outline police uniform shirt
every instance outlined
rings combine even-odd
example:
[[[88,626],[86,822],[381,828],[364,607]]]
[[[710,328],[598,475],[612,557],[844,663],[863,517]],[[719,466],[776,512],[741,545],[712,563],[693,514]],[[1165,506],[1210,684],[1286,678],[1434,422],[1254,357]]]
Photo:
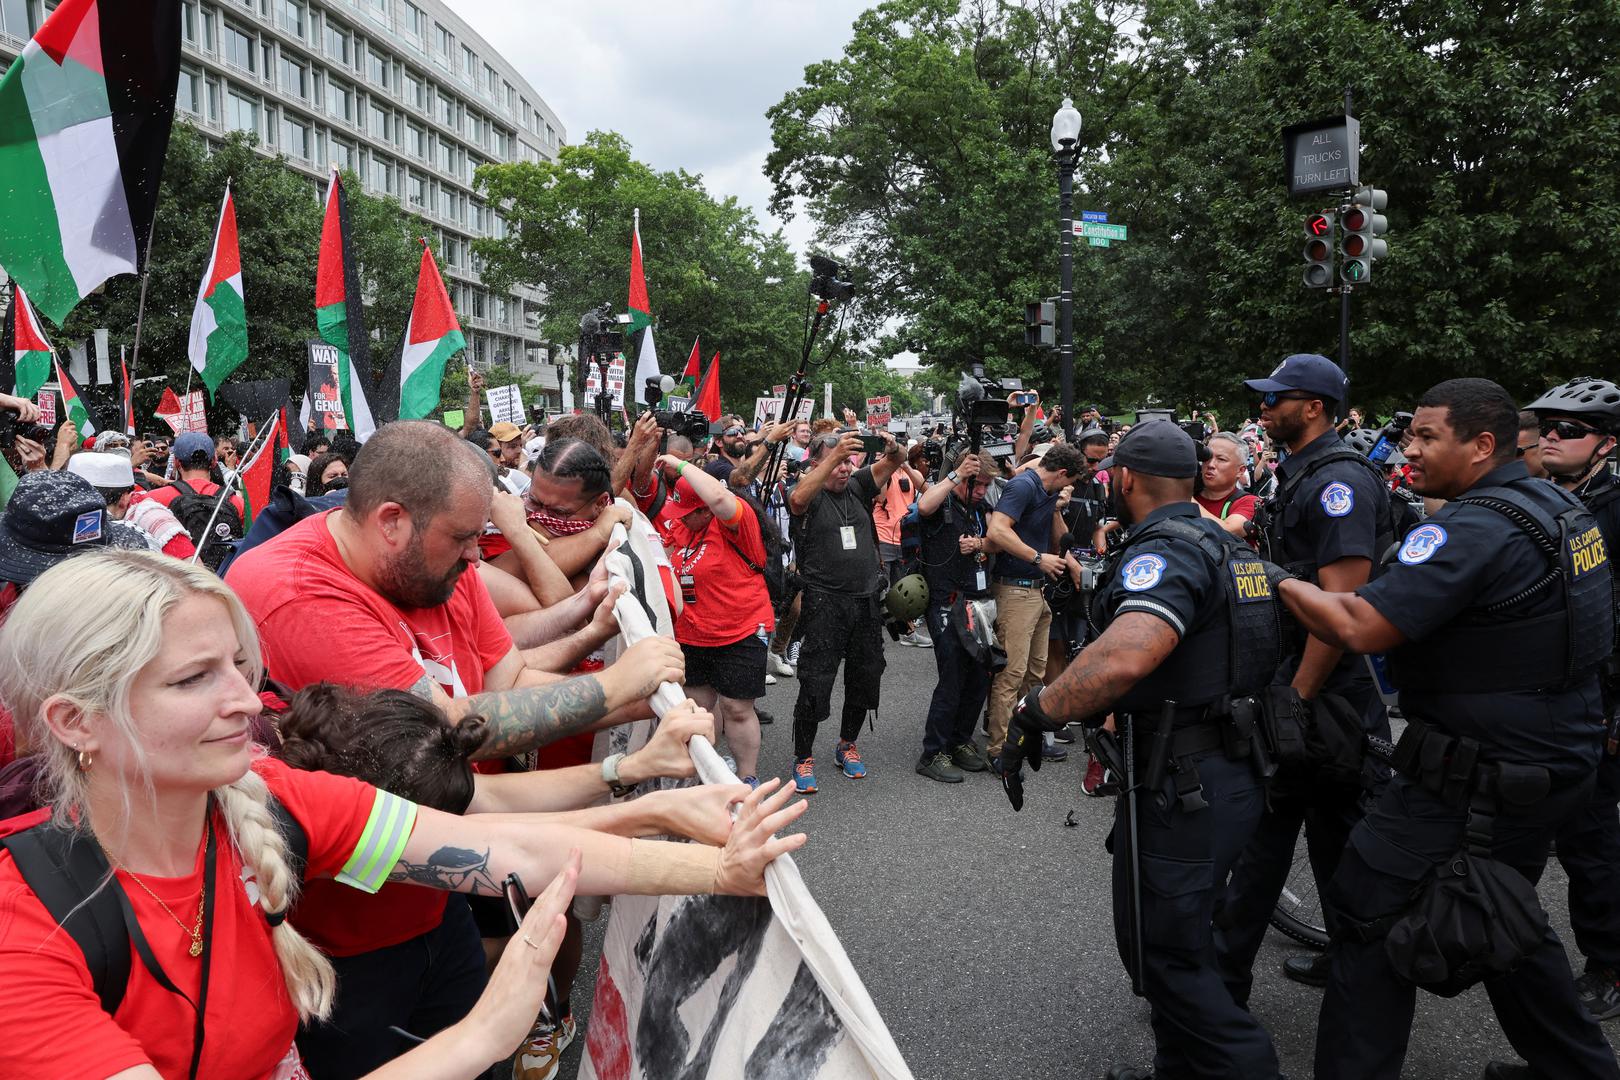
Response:
[[[987,592],[992,564],[988,555],[983,562],[977,555],[960,553],[960,536],[985,536],[989,511],[982,506],[968,508],[953,491],[931,515],[920,515],[922,573],[928,584],[932,602],[942,606],[954,592],[977,596]]]
[[[799,573],[809,588],[854,595],[873,595],[879,591],[881,578],[871,509],[878,492],[869,466],[853,472],[844,490],[836,493],[823,486],[801,515],[795,515],[792,533]]]
[[[1409,641],[1389,654],[1397,673],[1403,661],[1421,660],[1421,642],[1447,633],[1455,619],[1512,596],[1547,574],[1548,560],[1523,531],[1489,508],[1450,502],[1409,533],[1382,575],[1355,591]],[[1545,766],[1564,776],[1584,775],[1596,765],[1602,732],[1600,701],[1595,678],[1588,678],[1567,689],[1469,692],[1472,671],[1464,669],[1436,673],[1455,688],[1441,692],[1400,689],[1404,713],[1440,723],[1449,734],[1478,739],[1486,757]],[[1535,495],[1556,514],[1558,489],[1544,481],[1531,480],[1523,461],[1514,461],[1487,474],[1472,490],[1509,485]],[[1502,616],[1502,634],[1518,634],[1515,623],[1556,607],[1558,590],[1549,590],[1552,595]],[[1545,667],[1555,681],[1564,658],[1549,656]],[[1527,640],[1513,647],[1534,648],[1538,642]]]
[[[1184,705],[1202,705],[1214,700],[1218,693],[1185,694],[1185,688],[1209,683],[1211,674],[1223,676],[1228,665],[1224,608],[1226,601],[1224,586],[1200,548],[1187,541],[1162,535],[1144,539],[1128,547],[1104,587],[1097,603],[1104,627],[1122,614],[1141,611],[1163,621],[1175,631],[1181,642],[1160,667],[1128,691],[1118,704],[1126,710],[1148,710],[1169,699]],[[1161,505],[1132,529],[1138,533],[1157,521],[1172,517],[1184,520],[1218,538],[1223,534],[1216,523],[1203,521],[1195,503]],[[1188,648],[1189,639],[1209,633],[1219,634],[1218,651]],[[1221,668],[1217,673],[1207,669],[1212,662]]]

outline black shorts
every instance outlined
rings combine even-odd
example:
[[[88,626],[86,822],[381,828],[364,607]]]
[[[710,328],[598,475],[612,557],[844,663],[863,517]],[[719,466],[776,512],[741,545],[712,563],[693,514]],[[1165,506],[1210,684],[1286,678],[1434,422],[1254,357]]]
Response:
[[[682,644],[686,668],[686,685],[690,687],[711,687],[721,696],[737,700],[751,701],[763,696],[765,692],[767,645],[758,635],[752,634],[729,645],[711,647]]]

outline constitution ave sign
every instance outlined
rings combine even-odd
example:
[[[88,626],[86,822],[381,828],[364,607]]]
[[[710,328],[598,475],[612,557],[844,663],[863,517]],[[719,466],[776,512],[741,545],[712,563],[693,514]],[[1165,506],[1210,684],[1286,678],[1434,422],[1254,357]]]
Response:
[[[1283,129],[1283,155],[1290,196],[1351,189],[1359,183],[1359,121],[1346,115],[1292,125]]]

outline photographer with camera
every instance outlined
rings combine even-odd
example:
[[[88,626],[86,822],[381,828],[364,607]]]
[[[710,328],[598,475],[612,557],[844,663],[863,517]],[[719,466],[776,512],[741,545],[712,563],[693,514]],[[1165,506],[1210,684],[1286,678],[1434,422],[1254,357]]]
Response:
[[[988,647],[968,646],[976,627],[987,613],[992,557],[983,498],[990,481],[976,455],[964,454],[942,480],[927,489],[918,500],[922,546],[920,559],[929,594],[927,625],[934,639],[938,680],[929,705],[917,773],[942,783],[961,783],[964,771],[984,772],[990,764],[972,740],[973,729],[988,696],[991,674]]]
[[[992,586],[997,608],[996,637],[1007,653],[1007,666],[996,675],[991,686],[988,753],[993,762],[1002,750],[1014,704],[1023,688],[1026,677],[1036,686],[1042,683],[1046,669],[1051,613],[1042,590],[1046,581],[1066,572],[1065,559],[1058,552],[1060,538],[1068,531],[1057,508],[1060,491],[1091,475],[1083,456],[1074,446],[1055,443],[1032,466],[1009,480],[989,519],[988,534],[991,548],[999,553]],[[1045,751],[1052,760],[1064,760],[1067,752],[1052,746]]]
[[[878,706],[881,679],[885,666],[882,637],[886,619],[872,508],[878,495],[902,460],[892,436],[882,435],[886,451],[871,464],[857,470],[854,459],[864,451],[864,437],[854,432],[822,436],[811,443],[811,467],[788,494],[792,540],[804,586],[800,618],[803,645],[796,672],[800,683],[794,718],[795,786],[802,795],[817,791],[812,750],[818,727],[830,714],[832,687],[843,663],[845,696],[834,759],[846,777],[859,780],[867,774],[855,743],[863,719]]]

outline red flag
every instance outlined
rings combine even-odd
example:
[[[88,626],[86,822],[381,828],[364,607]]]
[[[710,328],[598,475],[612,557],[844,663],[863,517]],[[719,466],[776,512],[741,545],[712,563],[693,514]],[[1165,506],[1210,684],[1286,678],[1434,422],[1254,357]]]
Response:
[[[274,430],[266,433],[261,432],[260,445],[253,457],[242,467],[241,474],[247,498],[247,522],[268,505],[275,464],[280,451],[286,444],[283,411],[272,415],[270,422]]]
[[[121,348],[120,361],[122,381],[123,426],[126,434],[133,437],[136,431],[133,408],[132,388],[126,359]]]
[[[692,407],[712,420],[718,418],[722,410],[720,382],[720,353],[717,351],[704,375],[696,393]]]

